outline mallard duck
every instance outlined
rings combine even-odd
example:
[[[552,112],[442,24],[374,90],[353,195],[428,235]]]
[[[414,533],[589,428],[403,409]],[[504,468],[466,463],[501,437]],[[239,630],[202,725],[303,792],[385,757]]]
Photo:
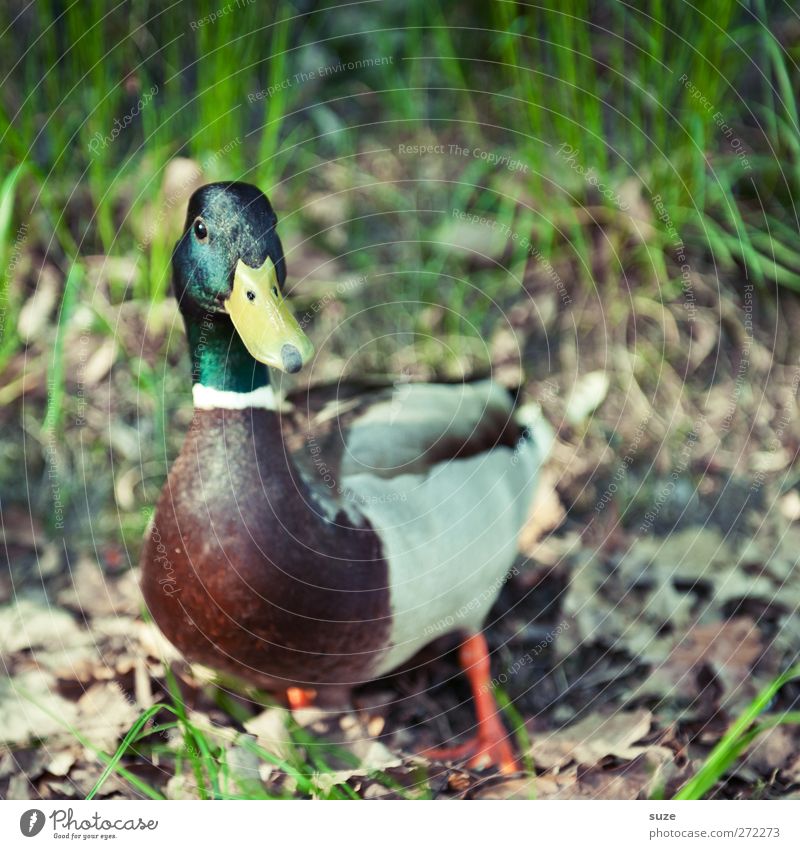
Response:
[[[313,346],[287,306],[285,259],[272,206],[260,189],[242,182],[206,184],[190,197],[185,229],[173,252],[173,288],[184,320],[191,357],[194,418],[158,501],[141,558],[143,595],[155,623],[187,659],[239,677],[268,690],[286,692],[291,707],[338,694],[397,669],[434,638],[455,630],[464,636],[459,658],[472,684],[477,715],[476,739],[440,756],[465,755],[476,765],[492,763],[509,772],[516,764],[492,695],[487,645],[480,628],[516,556],[518,534],[528,515],[545,449],[535,427],[518,420],[510,393],[490,380],[454,384],[344,385],[312,389],[279,399],[271,384],[269,368],[294,374],[312,359]]]

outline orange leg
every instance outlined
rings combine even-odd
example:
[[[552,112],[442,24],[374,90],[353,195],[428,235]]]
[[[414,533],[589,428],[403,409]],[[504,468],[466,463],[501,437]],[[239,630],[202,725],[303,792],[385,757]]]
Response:
[[[500,719],[496,703],[491,690],[491,678],[488,648],[485,638],[481,633],[466,638],[459,649],[459,661],[466,673],[472,689],[477,721],[477,733],[473,739],[454,747],[429,749],[423,752],[426,756],[439,760],[458,760],[468,757],[468,766],[478,768],[495,765],[505,774],[516,772],[518,768],[506,731]]]
[[[291,710],[296,710],[312,706],[316,695],[316,691],[312,689],[305,689],[297,687],[289,687],[286,691],[287,701]]]

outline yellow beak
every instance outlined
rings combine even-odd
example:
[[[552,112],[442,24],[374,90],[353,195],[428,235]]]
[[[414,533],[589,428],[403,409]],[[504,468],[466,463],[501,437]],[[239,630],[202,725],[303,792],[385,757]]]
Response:
[[[314,351],[312,344],[290,311],[280,291],[274,266],[268,256],[261,268],[252,268],[239,259],[235,270],[233,288],[230,296],[225,303],[225,308],[248,351],[256,360],[286,372],[296,373],[310,360]]]

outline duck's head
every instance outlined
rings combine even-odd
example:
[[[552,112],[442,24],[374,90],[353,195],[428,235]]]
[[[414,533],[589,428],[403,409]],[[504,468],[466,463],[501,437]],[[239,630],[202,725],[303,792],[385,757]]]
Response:
[[[194,318],[228,316],[249,353],[260,362],[289,373],[296,373],[313,355],[313,346],[289,310],[283,295],[286,269],[282,246],[276,231],[277,218],[266,196],[254,185],[237,182],[207,184],[196,191],[189,200],[185,229],[173,252],[173,277],[176,298],[183,314]]]

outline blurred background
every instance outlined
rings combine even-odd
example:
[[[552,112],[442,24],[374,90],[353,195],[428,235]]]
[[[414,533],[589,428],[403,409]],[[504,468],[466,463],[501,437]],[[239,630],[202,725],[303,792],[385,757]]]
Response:
[[[2,796],[85,794],[103,769],[86,751],[109,752],[166,685],[162,647],[143,623],[133,570],[152,506],[191,419],[189,368],[181,321],[170,293],[170,257],[192,190],[215,179],[258,183],[278,211],[293,297],[319,352],[307,382],[376,374],[398,380],[450,379],[489,373],[541,404],[558,437],[536,520],[524,536],[525,566],[504,589],[491,633],[512,725],[556,730],[612,710],[660,751],[625,785],[608,789],[607,770],[581,795],[648,795],[681,786],[762,686],[792,667],[796,653],[800,524],[798,431],[800,246],[798,242],[800,19],[787,3],[589,2],[357,2],[339,6],[309,2],[81,2],[4,3],[0,99],[0,491],[5,563],[0,573],[0,648],[9,680],[0,685],[0,725],[8,727]],[[446,651],[429,669],[365,694],[387,753],[460,726],[460,685],[439,686],[456,668]],[[185,715],[103,784],[110,795],[203,795],[214,782],[194,767],[201,734]],[[711,783],[724,796],[786,795],[797,790],[800,762],[779,760],[795,730],[787,719],[772,752],[726,764]],[[216,764],[231,751],[230,733],[257,712],[183,681],[183,696],[207,722]],[[461,793],[449,778],[418,780],[404,761],[391,767],[433,796]],[[78,748],[39,745],[64,731],[51,715],[65,716],[85,738]],[[789,682],[769,705],[789,713],[800,690]],[[565,767],[549,752],[531,755],[539,772]],[[21,708],[14,680],[46,706]]]

